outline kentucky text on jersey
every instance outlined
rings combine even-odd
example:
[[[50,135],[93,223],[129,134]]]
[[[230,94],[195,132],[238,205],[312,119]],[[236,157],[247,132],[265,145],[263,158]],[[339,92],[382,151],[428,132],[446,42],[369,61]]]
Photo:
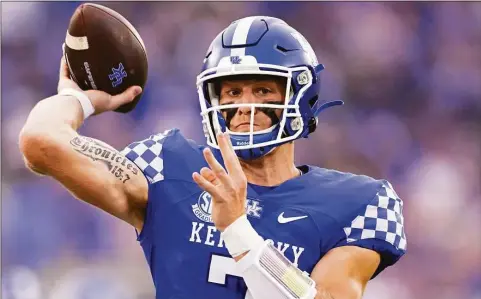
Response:
[[[220,234],[217,230],[214,225],[207,225],[203,223],[192,222],[192,229],[191,234],[189,240],[191,242],[199,243],[210,246],[225,247],[223,240]],[[287,249],[292,250],[292,254],[295,258],[291,262],[297,266],[300,256],[304,252],[305,248],[281,242],[276,242],[270,239],[267,239],[280,251],[285,254]]]
[[[209,194],[200,189],[192,179],[192,173],[207,165],[202,154],[203,147],[184,137],[176,128],[129,145],[121,152],[140,168],[149,181],[149,196],[144,226],[138,237],[151,271],[156,290],[156,299],[208,299],[245,298],[247,290],[246,285],[235,269],[235,262],[228,253],[224,243],[211,218],[211,199]],[[249,185],[245,212],[256,231],[265,239],[271,240],[283,254],[303,271],[310,273],[318,261],[331,249],[347,245],[357,246],[377,251],[381,257],[381,262],[374,276],[397,261],[406,251],[406,238],[403,227],[402,202],[388,181],[310,166],[300,166],[305,174],[261,193],[259,187]],[[217,159],[222,163],[220,153],[213,151]]]

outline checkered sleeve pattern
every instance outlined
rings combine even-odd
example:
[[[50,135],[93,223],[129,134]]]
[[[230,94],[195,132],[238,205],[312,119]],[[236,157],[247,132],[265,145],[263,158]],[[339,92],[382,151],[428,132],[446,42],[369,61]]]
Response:
[[[405,251],[407,245],[406,236],[404,230],[403,203],[394,190],[389,182],[385,181],[382,187],[372,202],[366,208],[363,213],[357,216],[352,222],[350,226],[344,228],[348,244],[359,240],[372,239],[376,239],[385,241],[393,245],[397,250]]]
[[[150,136],[148,139],[132,143],[125,148],[121,153],[131,161],[137,165],[147,178],[150,184],[164,180],[164,164],[162,150],[166,135],[165,133]]]

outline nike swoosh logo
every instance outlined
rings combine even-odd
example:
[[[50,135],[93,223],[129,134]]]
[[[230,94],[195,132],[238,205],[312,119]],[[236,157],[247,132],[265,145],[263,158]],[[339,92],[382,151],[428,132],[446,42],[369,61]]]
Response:
[[[288,217],[284,217],[284,212],[282,212],[278,217],[278,222],[282,224],[291,222],[303,219],[309,217],[307,216]]]

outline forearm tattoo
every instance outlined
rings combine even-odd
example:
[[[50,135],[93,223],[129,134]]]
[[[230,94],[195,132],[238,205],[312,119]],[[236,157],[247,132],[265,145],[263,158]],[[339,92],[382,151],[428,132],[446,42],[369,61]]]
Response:
[[[105,164],[111,174],[116,178],[125,183],[131,178],[131,175],[138,175],[139,171],[137,167],[128,159],[120,154],[117,150],[106,144],[94,139],[81,136],[79,136],[72,139],[70,142],[74,150],[90,158],[94,161],[99,161]]]

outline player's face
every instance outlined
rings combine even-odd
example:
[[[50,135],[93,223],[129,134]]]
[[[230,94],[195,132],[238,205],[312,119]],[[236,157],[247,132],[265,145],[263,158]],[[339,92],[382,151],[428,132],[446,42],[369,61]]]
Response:
[[[286,79],[280,78],[273,78],[271,79],[247,80],[225,80],[221,82],[220,89],[220,105],[235,104],[262,103],[265,104],[284,104],[286,83]],[[225,119],[230,130],[236,132],[248,132],[250,128],[251,107],[241,107],[237,109],[223,109],[222,114]],[[261,109],[257,108],[254,113],[254,131],[264,130],[272,126],[275,119],[279,119],[283,109]],[[276,114],[274,118],[272,114]],[[270,112],[271,116],[268,115]]]

